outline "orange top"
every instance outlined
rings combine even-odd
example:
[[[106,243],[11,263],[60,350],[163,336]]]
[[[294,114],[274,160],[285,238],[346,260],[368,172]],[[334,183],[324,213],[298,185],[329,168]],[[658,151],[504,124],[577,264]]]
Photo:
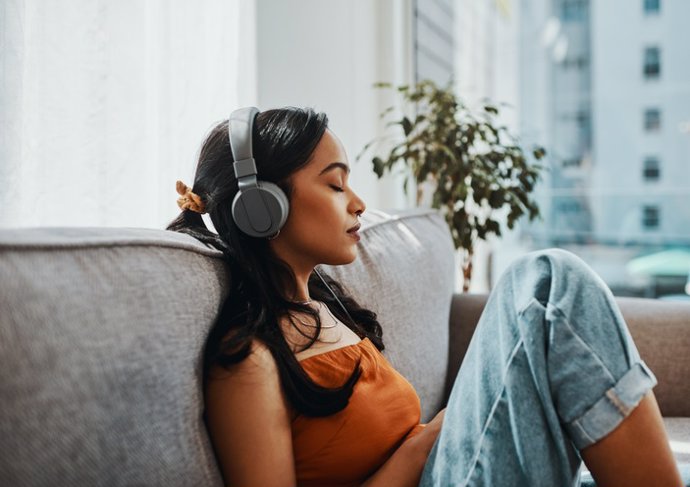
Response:
[[[347,406],[338,413],[325,417],[310,417],[299,415],[292,421],[292,436],[296,473],[298,486],[341,487],[359,486],[383,464],[404,441],[420,431],[425,426],[419,424],[421,410],[419,398],[410,383],[395,370],[369,339],[365,338],[359,343],[326,352],[303,359],[300,363],[307,374],[320,385],[331,387],[341,386],[350,375],[357,360],[361,360],[362,374],[356,383]]]

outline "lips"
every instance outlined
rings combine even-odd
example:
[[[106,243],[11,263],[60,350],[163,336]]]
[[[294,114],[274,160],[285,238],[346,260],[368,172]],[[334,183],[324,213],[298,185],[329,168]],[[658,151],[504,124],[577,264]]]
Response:
[[[347,230],[347,233],[352,233],[356,232],[360,229],[361,225],[360,223],[359,223]]]

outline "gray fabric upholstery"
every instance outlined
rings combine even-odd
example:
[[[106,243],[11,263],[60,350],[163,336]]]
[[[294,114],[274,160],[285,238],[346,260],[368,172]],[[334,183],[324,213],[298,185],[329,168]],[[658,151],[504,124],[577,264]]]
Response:
[[[162,231],[114,229],[42,229],[0,232],[0,442],[0,485],[12,486],[67,485],[111,486],[154,485],[222,485],[202,420],[202,393],[200,383],[200,358],[205,335],[216,315],[226,279],[221,261],[208,256],[208,251],[193,238]]]
[[[680,462],[690,465],[690,418],[686,417],[668,417],[663,419],[669,437],[671,448],[677,460]]]
[[[0,230],[0,478],[0,485],[24,486],[63,485],[116,486],[148,485],[182,486],[222,484],[202,418],[203,400],[200,371],[203,342],[226,293],[228,275],[220,254],[185,235],[153,229],[121,228],[43,228]],[[389,358],[417,388],[427,416],[441,406],[447,359],[448,320],[453,278],[453,249],[450,234],[441,216],[430,210],[417,210],[391,215],[370,209],[362,219],[360,258],[349,267],[322,266],[351,290],[357,300],[377,312],[382,323]]]

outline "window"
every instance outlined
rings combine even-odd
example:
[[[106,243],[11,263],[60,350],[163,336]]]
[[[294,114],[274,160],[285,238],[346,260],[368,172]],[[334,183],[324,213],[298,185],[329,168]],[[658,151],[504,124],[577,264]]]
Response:
[[[689,68],[687,52],[690,12],[690,1],[638,0],[617,3],[604,0],[494,1],[455,1],[467,35],[460,36],[458,57],[465,63],[457,72],[458,87],[464,87],[474,99],[502,97],[497,80],[520,88],[504,92],[510,98],[501,100],[516,106],[517,132],[522,142],[550,148],[548,177],[545,173],[532,194],[538,202],[542,219],[516,221],[521,233],[515,240],[497,239],[492,244],[491,277],[499,275],[516,255],[516,240],[528,251],[562,245],[578,254],[595,269],[601,269],[610,288],[616,295],[653,297],[674,291],[644,279],[631,279],[627,263],[635,256],[674,246],[690,247],[690,176],[690,124],[690,77],[680,72]],[[516,35],[516,52],[521,62],[505,64],[505,54],[500,47],[512,42]],[[511,4],[511,23],[498,8],[476,10],[476,4]],[[495,78],[484,76],[472,63],[482,63],[492,59]],[[605,35],[619,31],[626,17],[625,38],[614,46]],[[473,26],[491,24],[498,27],[485,30],[481,36],[471,34]],[[567,38],[567,52],[557,51],[556,44]],[[580,201],[578,212],[570,201]],[[515,26],[514,32],[501,27]],[[623,55],[624,62],[613,61]],[[488,288],[496,281],[489,279]]]
[[[644,129],[649,132],[654,131],[659,131],[661,127],[661,114],[659,109],[655,108],[645,109],[644,116]]]
[[[655,229],[659,227],[659,222],[660,218],[658,206],[643,206],[643,221],[642,221],[644,229]]]
[[[586,0],[563,0],[561,5],[562,9],[561,16],[563,21],[567,22],[570,21],[582,21],[586,20]]]
[[[646,15],[659,13],[660,9],[660,0],[643,0],[644,4],[644,12]]]
[[[643,176],[645,181],[654,181],[659,180],[660,176],[660,172],[659,161],[656,157],[648,157],[644,160],[643,167]]]
[[[582,55],[580,56],[575,56],[566,58],[563,62],[563,69],[570,69],[583,70],[587,68],[589,61],[587,55]]]
[[[119,163],[111,166],[111,161],[138,160],[137,186],[154,187],[160,181],[190,174],[192,155],[201,142],[201,135],[212,121],[228,116],[227,109],[256,99],[253,90],[259,86],[254,70],[234,76],[243,65],[262,66],[254,52],[261,25],[255,21],[254,9],[239,2],[188,2],[184,8],[173,2],[107,2],[79,0],[66,7],[28,2],[0,2],[0,140],[0,209],[0,227],[88,226],[163,228],[180,210],[170,204],[174,180],[166,184],[166,191],[139,191],[136,202],[119,196],[131,186],[132,173]],[[142,52],[155,62],[142,69],[129,54]],[[56,161],[70,161],[47,169],[44,153]],[[188,74],[182,66],[193,66],[195,75]],[[172,109],[181,116],[167,117]],[[117,200],[118,204],[95,204]],[[53,30],[45,30],[48,24],[61,31]],[[23,205],[25,196],[32,203]]]
[[[645,79],[655,79],[659,78],[661,70],[660,49],[657,47],[647,47],[644,51],[643,72]]]
[[[585,111],[578,111],[575,116],[575,119],[577,123],[579,128],[582,130],[587,130],[589,129],[589,125],[590,119],[589,112]]]
[[[569,200],[569,201],[562,202],[558,204],[558,208],[560,212],[566,214],[566,213],[575,214],[579,213],[582,209],[580,203],[576,201]]]

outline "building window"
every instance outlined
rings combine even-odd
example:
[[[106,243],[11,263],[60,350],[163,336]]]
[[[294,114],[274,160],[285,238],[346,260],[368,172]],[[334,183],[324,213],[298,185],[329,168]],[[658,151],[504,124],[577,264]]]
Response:
[[[567,168],[580,167],[582,162],[582,159],[578,157],[574,157],[576,158],[567,158],[562,160],[562,166],[563,168]]]
[[[647,229],[655,229],[659,227],[660,219],[659,210],[658,206],[643,206],[643,227]]]
[[[644,13],[647,14],[655,14],[659,13],[660,9],[660,0],[643,0],[644,6]]]
[[[589,63],[588,57],[585,54],[580,56],[575,56],[566,58],[563,62],[563,69],[570,69],[583,70],[587,68]]]
[[[646,79],[656,79],[660,77],[661,68],[660,49],[657,47],[647,47],[644,51],[643,74]]]
[[[655,181],[660,179],[660,169],[659,160],[655,157],[648,157],[644,160],[643,169],[643,174],[644,180],[649,181]]]
[[[589,112],[585,111],[578,111],[575,116],[576,123],[577,123],[579,128],[582,130],[588,130],[589,128],[590,119]]]
[[[655,131],[659,131],[661,127],[661,113],[659,109],[655,108],[645,109],[644,116],[644,130],[650,132]]]
[[[561,16],[562,20],[566,22],[571,21],[582,21],[586,20],[586,16],[587,12],[586,10],[587,6],[586,0],[562,0],[561,9]]]
[[[582,210],[581,204],[577,201],[569,200],[568,201],[560,202],[558,205],[558,209],[560,213],[565,214],[579,214]]]

